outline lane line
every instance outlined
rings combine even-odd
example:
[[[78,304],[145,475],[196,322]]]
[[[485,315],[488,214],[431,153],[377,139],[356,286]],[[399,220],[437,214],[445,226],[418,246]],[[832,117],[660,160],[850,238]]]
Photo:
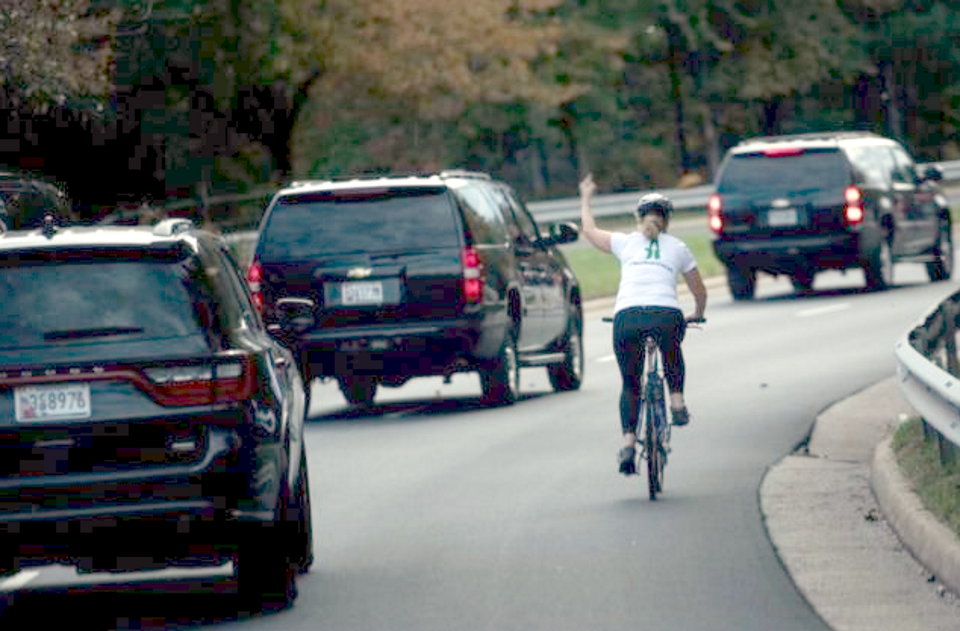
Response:
[[[599,363],[605,363],[609,362],[616,361],[616,359],[615,355],[607,355],[609,356],[604,356],[597,359],[596,362]]]
[[[798,312],[796,317],[814,317],[838,312],[846,310],[851,307],[851,303],[841,303],[832,305],[804,310]]]
[[[0,591],[11,591],[19,588],[36,578],[41,573],[38,571],[22,571],[17,574],[1,582],[0,583]]]

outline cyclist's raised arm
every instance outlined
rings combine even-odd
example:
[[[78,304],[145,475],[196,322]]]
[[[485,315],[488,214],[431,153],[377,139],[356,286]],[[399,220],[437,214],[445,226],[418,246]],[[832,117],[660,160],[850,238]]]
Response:
[[[579,184],[581,202],[581,233],[592,245],[605,252],[611,253],[611,232],[602,230],[597,227],[590,204],[593,196],[596,190],[596,185],[592,178],[592,174],[588,174]]]
[[[695,300],[695,312],[689,316],[687,320],[703,320],[707,301],[707,292],[698,268],[695,268],[684,275],[685,280]]]

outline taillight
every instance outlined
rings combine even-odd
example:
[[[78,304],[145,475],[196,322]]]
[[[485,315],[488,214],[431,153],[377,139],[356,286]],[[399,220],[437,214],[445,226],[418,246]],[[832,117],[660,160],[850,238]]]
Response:
[[[719,194],[714,193],[709,197],[708,204],[708,221],[710,229],[718,233],[722,231],[723,226],[723,222],[721,214],[722,208],[722,200]]]
[[[853,225],[861,223],[864,219],[863,202],[862,192],[855,186],[849,186],[844,192],[845,205],[844,210],[844,219],[848,225]]]
[[[172,406],[204,405],[245,400],[251,396],[255,390],[256,378],[253,356],[243,355],[200,364],[172,365],[145,368],[142,372],[148,383],[143,384],[150,395],[161,405]]]
[[[479,256],[475,248],[471,247],[466,247],[463,251],[462,255],[463,275],[463,296],[467,304],[476,304],[481,302],[482,293],[481,265]]]
[[[785,157],[802,155],[804,152],[804,148],[792,147],[780,147],[774,148],[767,149],[762,152],[765,157],[775,158],[780,157]]]
[[[261,285],[262,281],[262,267],[258,261],[254,260],[248,269],[247,278],[247,282],[253,303],[257,310],[262,313],[264,303]]]

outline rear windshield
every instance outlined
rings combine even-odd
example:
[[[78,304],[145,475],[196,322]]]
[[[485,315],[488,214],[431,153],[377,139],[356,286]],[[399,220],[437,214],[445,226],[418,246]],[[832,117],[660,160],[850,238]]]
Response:
[[[850,176],[844,159],[840,152],[834,149],[824,150],[808,150],[796,155],[766,156],[761,153],[734,155],[726,164],[717,187],[718,192],[749,195],[754,194],[761,196],[812,193],[823,190],[841,190],[850,183]]]
[[[0,349],[28,348],[98,342],[170,339],[205,335],[201,324],[200,305],[208,294],[183,262],[170,260],[118,260],[56,261],[43,259],[0,266],[0,292],[4,297],[0,304]]]
[[[393,191],[349,197],[316,196],[287,198],[274,207],[264,228],[260,255],[267,259],[286,258],[310,258],[323,255],[362,252],[386,252],[395,250],[428,249],[439,247],[458,247],[459,239],[453,206],[445,190]]]

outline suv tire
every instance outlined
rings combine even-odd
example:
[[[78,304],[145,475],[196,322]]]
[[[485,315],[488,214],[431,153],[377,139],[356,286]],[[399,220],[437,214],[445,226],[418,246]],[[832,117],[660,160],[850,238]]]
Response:
[[[938,244],[933,253],[934,257],[933,261],[927,263],[927,271],[929,279],[933,282],[937,282],[949,279],[952,275],[954,259],[951,226],[941,226]]]
[[[238,610],[241,615],[255,615],[269,611],[278,611],[289,608],[297,598],[296,573],[296,564],[289,560],[286,547],[282,543],[295,538],[293,525],[290,521],[290,500],[285,489],[281,495],[274,522],[239,522],[240,537],[234,562],[237,582]]]
[[[799,269],[794,272],[791,278],[795,293],[799,295],[806,295],[811,293],[814,280],[814,274],[807,270]]]
[[[351,376],[341,376],[337,378],[338,384],[341,392],[347,401],[352,405],[364,408],[372,406],[377,388],[377,384],[376,380],[373,376],[365,375],[355,375]]]
[[[727,269],[729,289],[734,300],[748,300],[754,297],[756,281],[756,271],[749,268],[742,268],[735,265],[731,265]]]
[[[888,238],[883,238],[876,249],[872,253],[864,265],[864,271],[867,289],[871,291],[881,291],[890,287],[893,283],[893,262],[890,244]]]
[[[584,356],[582,337],[582,317],[579,309],[572,308],[568,323],[568,331],[563,342],[564,360],[559,363],[548,365],[548,376],[554,391],[566,391],[577,390],[581,386],[583,374]]]
[[[480,376],[483,393],[483,399],[485,403],[497,405],[509,405],[515,402],[519,396],[520,383],[519,376],[519,361],[517,349],[517,325],[508,328],[499,354],[491,363],[481,369]]]
[[[313,537],[308,468],[305,450],[302,450],[295,497],[291,503],[289,514],[295,534],[291,541],[291,547],[290,558],[299,573],[303,574],[308,572],[315,559],[313,549]]]

